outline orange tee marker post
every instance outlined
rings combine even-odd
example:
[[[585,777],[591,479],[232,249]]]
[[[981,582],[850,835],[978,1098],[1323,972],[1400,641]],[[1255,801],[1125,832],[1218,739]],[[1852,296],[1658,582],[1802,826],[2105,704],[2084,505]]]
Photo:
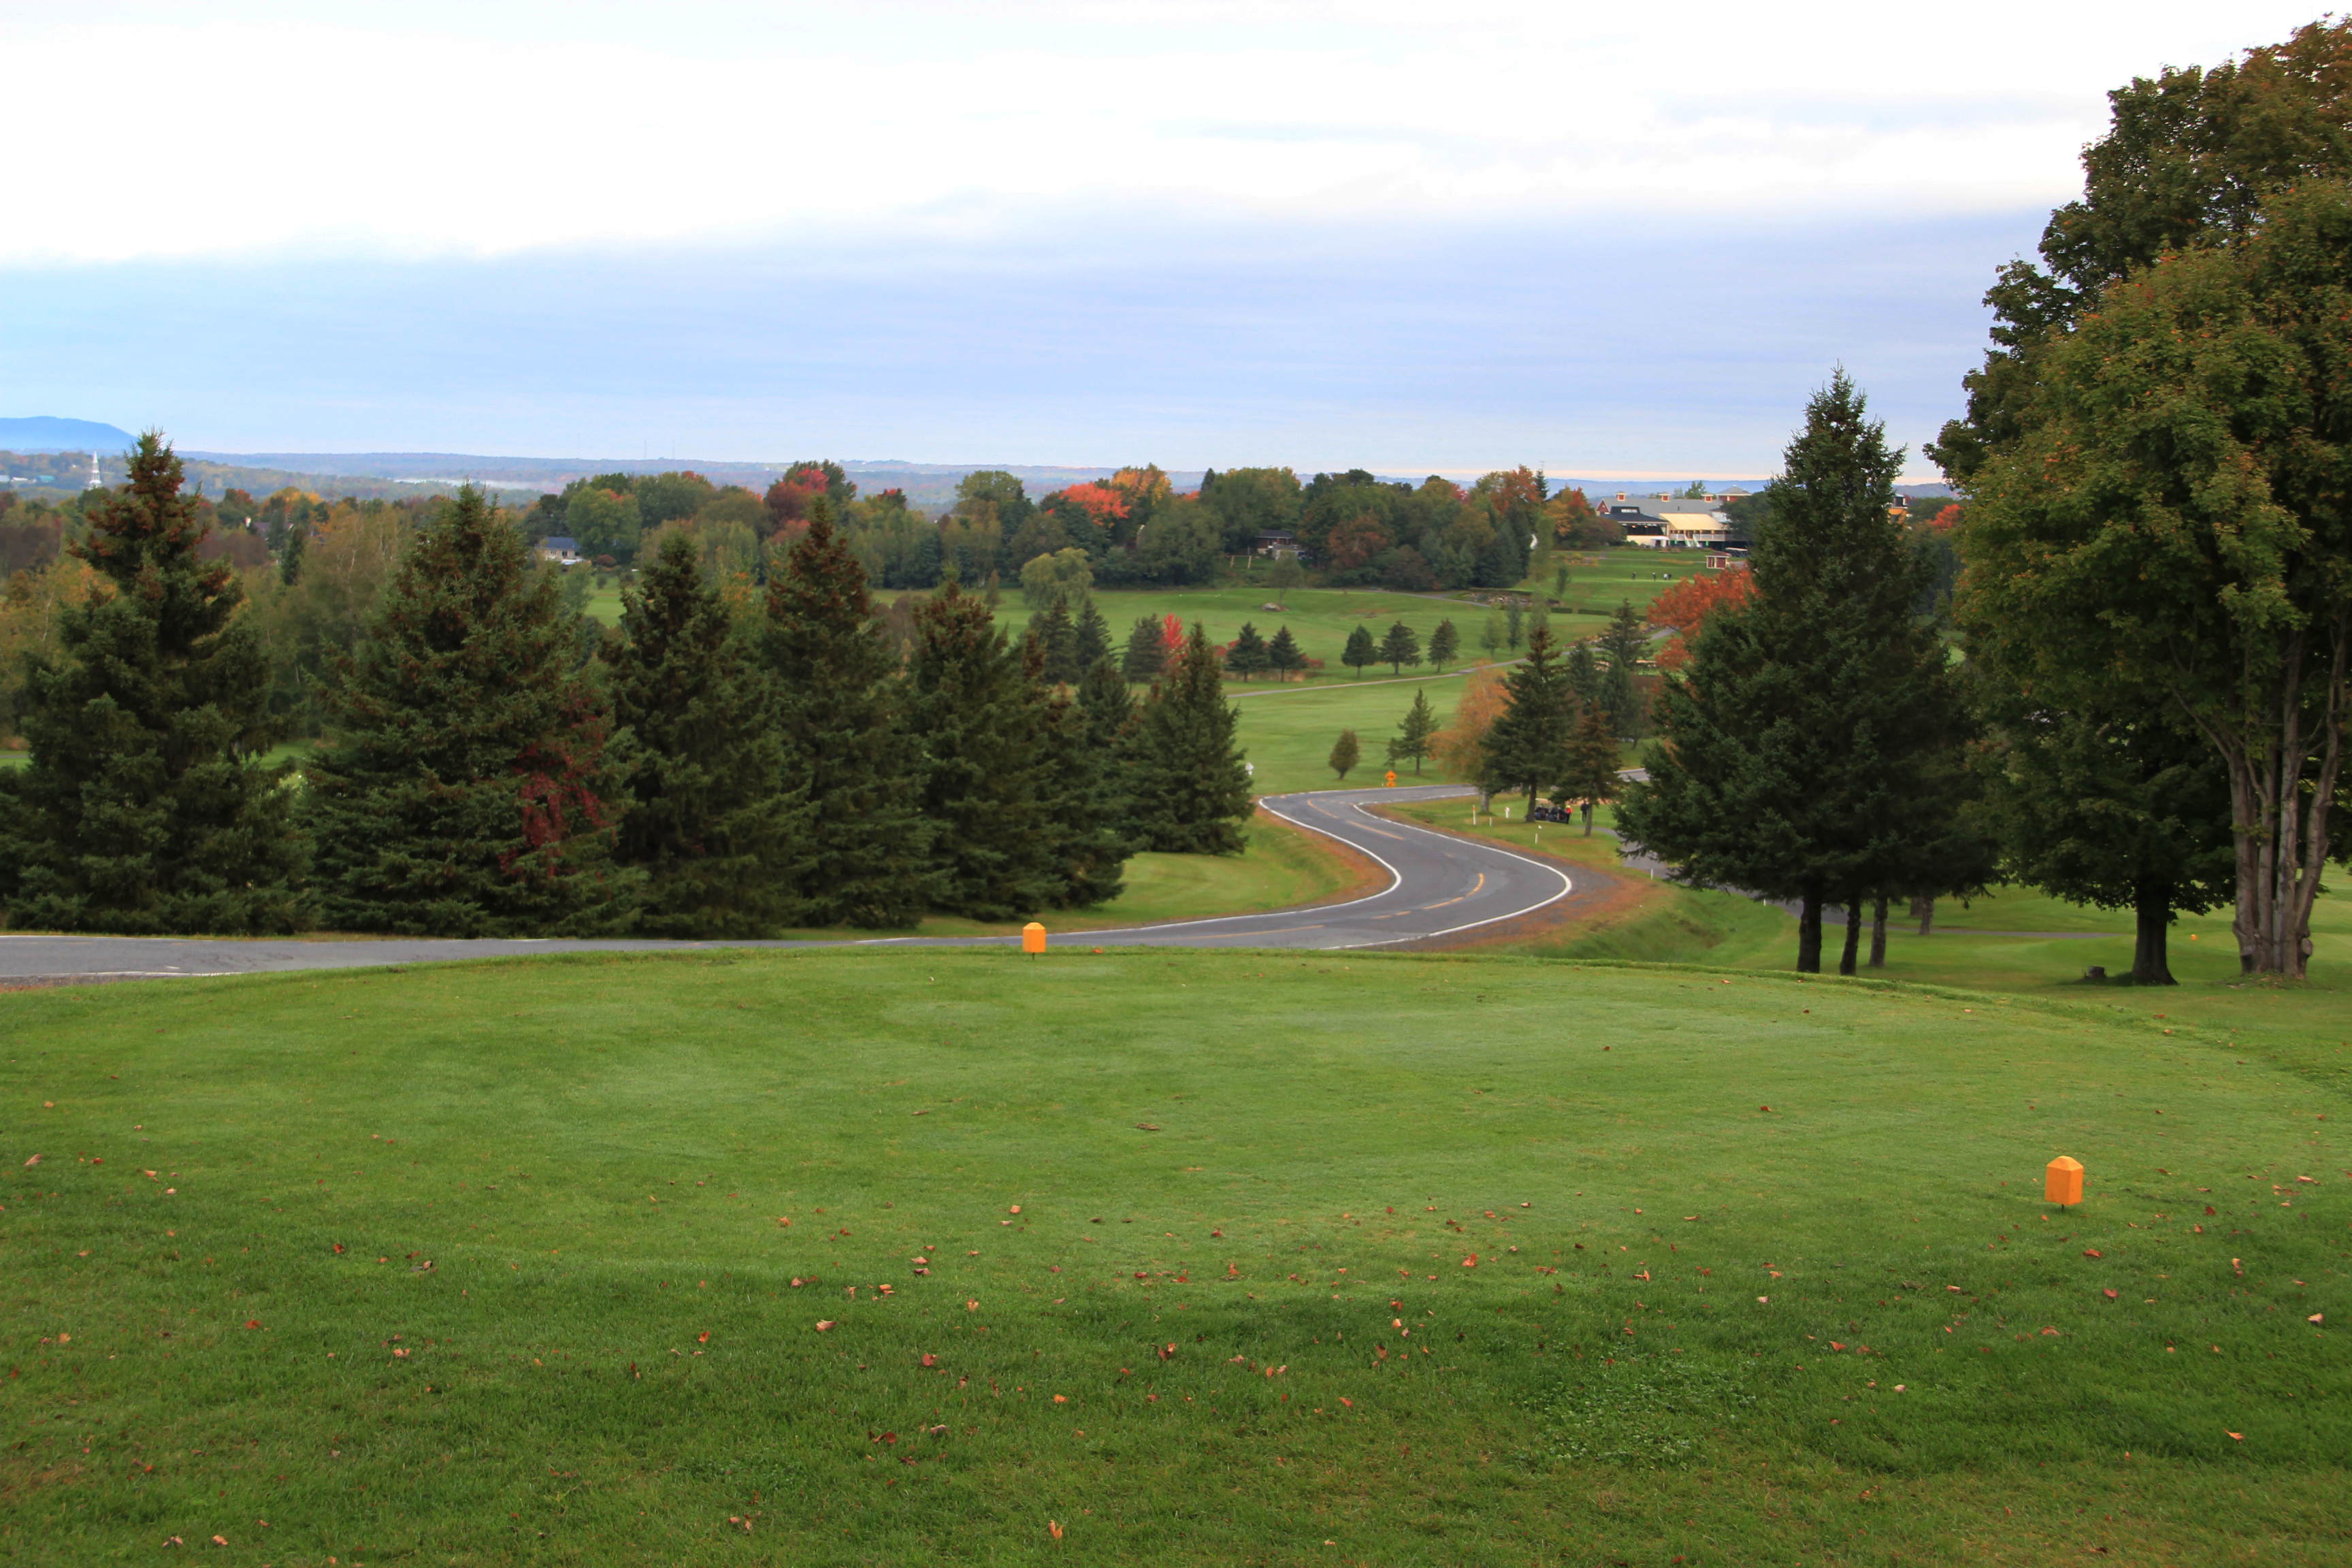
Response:
[[[1026,954],[1034,956],[1043,954],[1047,949],[1047,931],[1040,922],[1031,921],[1024,925],[1022,931],[1022,951]]]
[[[1385,774],[1385,787],[1392,788],[1396,786],[1397,775],[1393,770],[1390,770]]]
[[[2048,1201],[2064,1206],[2078,1205],[2083,1199],[2084,1166],[2071,1157],[2062,1155],[2050,1162],[2045,1170],[2045,1196]]]

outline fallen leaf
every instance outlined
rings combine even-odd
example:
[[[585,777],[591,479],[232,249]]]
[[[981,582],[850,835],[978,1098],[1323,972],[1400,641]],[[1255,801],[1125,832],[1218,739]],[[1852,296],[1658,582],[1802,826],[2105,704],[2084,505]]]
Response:
[[[2095,1259],[2099,1258],[2104,1255],[2097,1249],[2084,1249],[2082,1255],[2086,1258]]]
[[[835,1321],[825,1320],[818,1321],[815,1325],[816,1331],[822,1332],[828,1331],[837,1325]]]
[[[2308,1321],[2315,1324],[2324,1322],[2324,1314],[2315,1313],[2309,1316]]]
[[[931,1352],[924,1352],[920,1358],[920,1365],[926,1368],[937,1366],[938,1359],[936,1354]]]
[[[698,1335],[698,1343],[707,1343],[711,1338],[711,1331],[704,1331]]]
[[[258,1319],[247,1321],[244,1326],[249,1330],[259,1330],[262,1326]]]
[[[2243,1435],[2233,1431],[2226,1432],[2226,1435],[2234,1440],[2240,1441],[2243,1441]]]
[[[1057,1521],[1049,1520],[1048,1524],[1052,1539],[1058,1541],[1064,1538],[1064,1527]]]
[[[2113,1289],[2106,1289],[2103,1290],[2103,1294],[2107,1300],[2112,1300],[2119,1299],[2119,1292]]]

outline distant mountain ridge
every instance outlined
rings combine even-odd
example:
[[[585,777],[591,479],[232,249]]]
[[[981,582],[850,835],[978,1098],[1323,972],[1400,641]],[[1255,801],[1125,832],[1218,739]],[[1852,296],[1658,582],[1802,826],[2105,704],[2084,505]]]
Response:
[[[47,453],[71,451],[118,454],[133,445],[136,437],[119,427],[100,422],[53,416],[0,417],[0,450],[26,453]]]

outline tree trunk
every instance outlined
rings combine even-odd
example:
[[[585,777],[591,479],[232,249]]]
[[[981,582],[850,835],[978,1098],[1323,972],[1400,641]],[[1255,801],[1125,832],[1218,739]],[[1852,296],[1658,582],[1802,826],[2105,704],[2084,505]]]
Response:
[[[2306,699],[2305,632],[2299,630],[2285,639],[2281,673],[2267,697],[2272,711],[2237,730],[2200,721],[2229,765],[2235,825],[2237,900],[2232,921],[2243,973],[2304,978],[2311,948],[2308,921],[2328,852],[2328,820],[2340,771],[2347,703],[2347,655],[2352,655],[2352,610],[2345,610],[2327,631],[2331,654],[2323,699],[2315,705]]]
[[[1800,923],[1800,947],[1797,968],[1800,973],[1820,973],[1822,965],[1822,916],[1821,895],[1818,888],[1808,886],[1801,895]]]
[[[1868,967],[1882,970],[1885,965],[1889,901],[1885,895],[1882,894],[1874,900],[1871,945]]]
[[[1589,798],[1583,802],[1581,806],[1584,832],[1583,836],[1591,837],[1593,828],[1594,802]]]
[[[1916,897],[1911,900],[1910,914],[1919,921],[1918,935],[1925,937],[1931,934],[1937,900],[1931,897]]]
[[[1850,894],[1844,905],[1846,922],[1839,972],[1842,975],[1850,976],[1856,975],[1861,928],[1861,900],[1859,894]]]
[[[2167,951],[2168,928],[2173,920],[2172,888],[2168,883],[2144,883],[2136,888],[2135,908],[2137,931],[2132,979],[2136,985],[2169,985],[2177,984],[2169,972]]]

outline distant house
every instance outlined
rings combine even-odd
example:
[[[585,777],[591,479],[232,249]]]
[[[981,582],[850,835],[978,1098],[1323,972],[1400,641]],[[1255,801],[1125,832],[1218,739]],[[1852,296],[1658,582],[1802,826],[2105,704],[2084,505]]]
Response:
[[[583,560],[574,539],[567,536],[550,536],[541,541],[537,548],[540,558],[568,567],[582,563]]]
[[[1665,498],[1651,501],[1654,511],[1622,499],[1602,508],[1606,516],[1624,528],[1628,543],[1647,548],[1700,548],[1721,550],[1734,542],[1734,528],[1727,514],[1704,501]]]
[[[1276,558],[1298,555],[1298,547],[1294,534],[1284,530],[1260,533],[1255,540],[1255,554]]]

